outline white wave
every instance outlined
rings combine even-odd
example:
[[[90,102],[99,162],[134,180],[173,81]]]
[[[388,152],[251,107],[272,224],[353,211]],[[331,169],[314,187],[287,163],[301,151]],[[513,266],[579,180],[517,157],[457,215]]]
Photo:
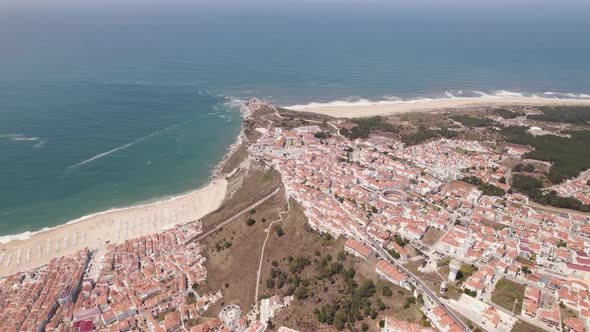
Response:
[[[13,235],[0,236],[0,244],[5,244],[11,241],[16,240],[22,241],[27,240],[35,233],[28,231],[19,234]]]
[[[449,98],[454,99],[457,97],[455,96],[451,93],[449,91],[445,91],[445,95]]]
[[[200,89],[197,91],[197,95],[198,94],[202,96],[210,96],[210,92],[208,90],[204,89]]]
[[[370,100],[359,97],[351,97],[339,100],[324,102],[311,102],[307,104],[284,105],[285,108],[296,110],[302,110],[311,108],[322,107],[355,106],[387,105],[400,104],[409,104],[426,102],[430,101],[461,100],[495,99],[510,98],[551,98],[549,97],[541,97],[535,94],[526,94],[505,90],[497,90],[491,93],[476,90],[470,91],[477,96],[472,97],[463,95],[463,91],[459,90],[455,95],[448,91],[445,91],[445,97],[435,98],[418,97],[413,99],[390,98],[389,96],[384,96],[382,100]],[[589,94],[561,94],[569,98],[579,99],[582,98],[590,98]],[[461,97],[458,96],[460,91]],[[559,94],[553,93],[557,96]]]
[[[113,149],[96,155],[92,157],[70,166],[67,168],[75,168],[91,162],[102,158],[120,150],[127,148],[148,139],[152,137],[162,133],[170,128],[174,127],[176,125],[172,125],[161,130],[148,135],[118,147]]]
[[[32,147],[35,148],[41,148],[45,146],[47,142],[47,140],[42,140],[40,141]]]
[[[19,134],[0,134],[0,138],[9,138],[22,137],[25,135]]]
[[[521,93],[508,91],[506,90],[497,90],[494,95],[494,96],[501,97],[523,97],[525,96]]]
[[[544,95],[554,95],[557,93],[553,92],[549,92],[551,91],[547,92],[544,92]]]
[[[153,85],[153,83],[149,81],[137,80],[136,81],[130,80],[113,80],[111,81],[104,81],[100,82],[103,84],[110,85],[131,85],[146,86]]]
[[[490,95],[484,92],[476,90],[473,90],[475,91],[471,91],[476,94],[477,94],[481,97],[484,98],[488,98],[493,96],[491,95]]]
[[[402,100],[401,98],[393,95],[385,95],[383,98],[386,100],[393,101],[397,101]]]
[[[39,137],[29,137],[22,134],[14,133],[10,133],[12,134],[0,134],[0,139],[4,138],[5,139],[16,142],[38,142],[32,147],[37,148],[42,147],[46,142],[46,140],[43,140]]]
[[[11,140],[14,141],[36,141],[40,138],[38,137],[30,137],[21,136],[17,137],[12,137]]]
[[[244,100],[240,98],[228,96],[219,96],[226,100],[223,104],[224,109],[230,112],[232,112],[238,109],[240,113],[243,118],[247,118],[250,114],[250,111],[246,104],[246,100]]]

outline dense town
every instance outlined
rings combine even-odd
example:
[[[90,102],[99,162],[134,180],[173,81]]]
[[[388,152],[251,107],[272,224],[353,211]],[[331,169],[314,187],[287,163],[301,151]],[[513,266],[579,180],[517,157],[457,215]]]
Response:
[[[289,194],[303,206],[310,225],[318,231],[348,238],[346,250],[365,260],[373,253],[380,258],[374,269],[383,278],[398,286],[414,290],[416,296],[423,295],[426,300],[422,309],[434,328],[443,331],[457,331],[467,329],[450,309],[460,312],[481,327],[490,330],[509,331],[519,319],[544,331],[585,331],[590,325],[590,295],[588,284],[590,277],[590,258],[587,254],[590,244],[590,218],[586,215],[563,211],[538,210],[532,207],[527,196],[510,190],[511,169],[502,164],[508,158],[519,160],[529,150],[526,146],[506,145],[499,150],[494,142],[485,142],[441,139],[409,147],[391,138],[377,137],[352,142],[325,134],[318,125],[287,129],[260,130],[265,134],[251,149],[251,153],[279,170]],[[420,270],[433,270],[446,262],[449,272],[440,289],[431,289],[402,264],[413,257],[425,258]],[[495,285],[508,281],[524,287],[523,298],[507,308],[495,304],[491,299]],[[485,195],[478,186],[461,181],[466,177],[474,177],[501,190],[501,194]],[[448,285],[457,284],[458,274],[465,278],[459,285],[462,293],[458,299],[447,298],[444,294]],[[576,182],[558,187],[565,196],[578,194]],[[426,232],[435,232],[441,235],[433,244],[423,242]],[[574,317],[561,317],[561,308],[579,313]],[[393,327],[384,331],[402,331],[411,329]]]
[[[411,292],[420,303],[427,325],[387,316],[378,323],[382,332],[413,331],[461,331],[472,330],[511,331],[518,322],[524,322],[539,330],[554,331],[587,331],[590,326],[590,216],[565,210],[539,209],[524,195],[511,189],[512,169],[505,164],[507,159],[528,162],[523,156],[531,148],[510,144],[499,146],[494,142],[440,139],[409,147],[397,140],[378,136],[352,141],[328,134],[315,124],[288,130],[280,127],[258,128],[262,136],[248,148],[250,155],[280,173],[286,194],[301,205],[312,229],[336,238],[345,237],[344,251],[363,260],[375,260],[374,274],[391,285]],[[39,268],[10,275],[0,280],[0,326],[3,331],[233,331],[262,332],[269,329],[285,332],[296,331],[287,327],[273,327],[270,322],[277,313],[295,300],[292,296],[276,295],[261,299],[253,309],[230,305],[224,306],[218,318],[207,317],[206,311],[224,298],[223,290],[204,292],[198,287],[208,279],[203,245],[194,238],[203,233],[202,223],[198,221],[176,226],[164,232],[140,237],[117,244],[112,243],[97,251],[82,250],[74,255],[58,258]],[[562,195],[583,198],[589,193],[585,184],[588,174],[584,173],[578,178],[553,187]],[[520,287],[521,295],[501,305],[494,300],[495,290],[506,283]],[[439,276],[437,283],[424,279],[424,275]],[[410,267],[412,262],[421,262],[417,270]]]
[[[0,326],[3,331],[139,331],[163,332],[178,331],[215,331],[223,329],[234,321],[223,322],[219,319],[201,319],[208,308],[222,298],[222,292],[209,293],[196,291],[198,285],[208,279],[201,243],[190,241],[203,230],[200,222],[177,226],[165,232],[126,241],[119,245],[111,244],[102,250],[92,253],[85,249],[72,256],[67,256],[52,260],[49,264],[39,269],[14,274],[0,280]],[[244,317],[236,317],[235,331],[262,331],[265,325],[254,320],[250,322]]]

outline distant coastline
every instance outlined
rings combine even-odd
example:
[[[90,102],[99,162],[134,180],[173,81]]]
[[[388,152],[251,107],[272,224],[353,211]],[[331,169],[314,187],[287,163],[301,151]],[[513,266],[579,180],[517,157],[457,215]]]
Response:
[[[283,106],[291,110],[321,114],[334,117],[353,118],[376,116],[382,116],[403,113],[474,107],[493,107],[517,105],[544,106],[583,106],[590,105],[590,98],[583,97],[578,99],[570,98],[560,98],[532,96],[501,96],[489,95],[491,96],[473,97],[460,97],[436,98],[405,100],[395,100],[373,101],[364,100],[347,102],[348,101],[341,101],[322,103],[312,103],[304,105]]]

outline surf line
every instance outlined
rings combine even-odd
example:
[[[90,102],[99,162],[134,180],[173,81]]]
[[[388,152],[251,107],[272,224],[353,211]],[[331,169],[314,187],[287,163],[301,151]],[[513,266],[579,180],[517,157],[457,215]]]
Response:
[[[96,155],[90,158],[73,165],[69,166],[68,169],[72,169],[102,158],[120,150],[127,148],[148,139],[152,137],[162,133],[177,125],[172,125],[161,130],[148,135],[123,145],[113,149]]]

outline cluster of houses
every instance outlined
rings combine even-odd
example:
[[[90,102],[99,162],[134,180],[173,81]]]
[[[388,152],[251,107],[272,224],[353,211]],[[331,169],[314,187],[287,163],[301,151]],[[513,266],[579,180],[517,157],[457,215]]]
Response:
[[[535,285],[554,298],[579,312],[579,319],[586,328],[590,326],[587,316],[590,300],[585,292],[568,292],[572,298],[569,304],[559,298],[568,280],[575,279],[588,291],[586,281],[590,281],[590,219],[587,215],[572,213],[552,213],[532,208],[526,196],[516,193],[507,193],[502,196],[486,196],[477,186],[458,180],[468,176],[478,177],[482,182],[495,185],[508,192],[510,172],[502,163],[508,158],[517,158],[531,150],[527,147],[508,145],[498,154],[494,145],[480,142],[442,139],[408,147],[396,140],[380,137],[351,142],[346,140],[318,138],[313,134],[320,131],[321,127],[307,126],[304,130],[275,128],[269,131],[251,147],[251,154],[280,171],[287,192],[303,206],[311,227],[318,231],[349,238],[344,249],[365,260],[371,253],[365,241],[367,235],[380,244],[391,247],[395,243],[389,241],[397,234],[426,251],[452,257],[477,267],[476,271],[462,282],[461,287],[467,289],[479,299],[487,298],[496,281],[506,276],[528,285]],[[398,280],[395,267],[389,268],[384,261],[379,261],[377,271],[382,277],[403,286],[403,280]],[[423,236],[432,227],[443,234],[434,245],[429,246],[422,243]],[[550,328],[552,324],[540,318],[536,319]]]
[[[222,297],[221,292],[200,294],[196,289],[198,284],[206,280],[207,275],[201,244],[189,240],[203,231],[200,223],[189,223],[164,232],[129,240],[121,244],[110,244],[104,250],[91,254],[86,249],[73,256],[67,256],[52,260],[48,265],[33,271],[17,273],[0,281],[1,330],[43,331],[88,331],[100,329],[115,331],[145,330],[166,332],[191,329],[188,322],[193,322],[200,318],[205,311]],[[96,275],[91,275],[93,270],[98,271]]]

